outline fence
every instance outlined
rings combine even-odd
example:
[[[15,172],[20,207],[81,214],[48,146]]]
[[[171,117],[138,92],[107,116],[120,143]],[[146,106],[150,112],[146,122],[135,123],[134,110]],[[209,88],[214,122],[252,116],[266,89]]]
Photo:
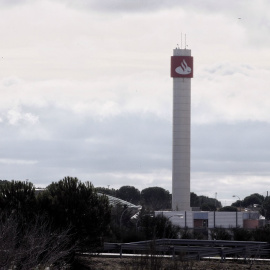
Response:
[[[266,242],[244,241],[235,241],[213,240],[200,240],[178,239],[156,239],[158,240],[124,243],[112,243],[104,242],[104,251],[118,251],[121,258],[123,253],[135,253],[161,255],[171,255],[172,257],[179,256],[184,260],[189,260],[193,259],[199,260],[202,258],[214,257],[219,256],[223,262],[227,256],[238,258],[244,258],[245,260],[249,258],[267,258],[270,254],[270,245]]]

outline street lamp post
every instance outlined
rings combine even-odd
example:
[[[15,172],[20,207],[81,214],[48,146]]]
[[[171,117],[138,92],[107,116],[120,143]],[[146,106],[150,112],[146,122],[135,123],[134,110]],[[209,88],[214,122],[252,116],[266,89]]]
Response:
[[[231,196],[233,197],[237,197],[239,199],[240,205],[240,213],[242,211],[241,202],[241,200],[239,196],[235,195]]]
[[[125,210],[121,213],[120,220],[120,232],[121,230],[122,220],[123,214],[130,208],[126,207],[126,209],[123,209]]]

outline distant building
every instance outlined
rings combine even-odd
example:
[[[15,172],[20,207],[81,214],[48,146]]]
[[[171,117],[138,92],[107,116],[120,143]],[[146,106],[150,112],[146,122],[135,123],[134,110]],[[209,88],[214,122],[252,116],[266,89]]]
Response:
[[[226,228],[233,228],[237,227],[249,229],[253,229],[264,225],[265,220],[260,218],[259,212],[227,212],[209,211],[211,212],[203,211],[155,211],[155,215],[161,215],[169,219],[173,223],[171,224],[177,225],[181,227],[187,227],[193,229],[200,228],[204,228],[211,229],[219,227]]]

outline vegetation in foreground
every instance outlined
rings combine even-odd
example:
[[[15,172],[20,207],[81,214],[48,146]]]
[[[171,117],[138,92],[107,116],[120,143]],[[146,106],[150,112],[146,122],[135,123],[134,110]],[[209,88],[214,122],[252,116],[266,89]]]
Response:
[[[203,230],[196,231],[172,225],[170,221],[164,217],[153,217],[153,210],[170,209],[171,199],[169,192],[159,187],[146,188],[140,192],[136,188],[129,186],[123,186],[119,190],[100,188],[94,188],[90,182],[83,183],[76,178],[66,177],[59,181],[51,183],[43,192],[37,192],[32,183],[17,181],[0,181],[0,269],[44,269],[47,265],[54,269],[83,269],[80,261],[76,259],[75,254],[102,250],[103,241],[118,242],[128,242],[164,238],[207,239],[207,232]],[[261,213],[270,214],[270,200],[256,193],[247,197],[242,201],[237,201],[229,208],[222,208],[220,202],[214,199],[191,193],[191,204],[198,207],[202,210],[217,210],[236,211],[240,207],[245,207],[256,204]],[[270,241],[270,227],[266,226],[251,231],[240,228],[228,229],[216,228],[211,231],[212,238],[222,240],[239,240]],[[135,204],[142,204],[142,209],[136,219],[131,218],[136,212],[122,206],[110,207],[108,198],[101,193],[112,195]],[[133,263],[133,267],[140,265],[141,268],[125,268],[128,269],[153,269],[151,268],[142,268],[142,265],[149,265],[150,257],[147,262]]]
[[[102,239],[109,229],[111,210],[107,197],[98,195],[91,183],[82,183],[77,178],[65,177],[65,178],[48,186],[44,192],[41,192],[36,195],[35,189],[32,183],[16,181],[6,182],[0,186],[0,208],[1,212],[0,221],[0,269],[44,269],[45,266],[55,265],[56,269],[67,264],[72,265],[74,258],[75,252],[86,251],[92,251],[101,245]]]

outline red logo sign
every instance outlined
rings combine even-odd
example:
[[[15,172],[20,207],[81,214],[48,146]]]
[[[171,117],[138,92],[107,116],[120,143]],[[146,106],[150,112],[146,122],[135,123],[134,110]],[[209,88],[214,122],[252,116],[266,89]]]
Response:
[[[193,57],[189,56],[172,56],[171,59],[171,77],[193,78]]]

